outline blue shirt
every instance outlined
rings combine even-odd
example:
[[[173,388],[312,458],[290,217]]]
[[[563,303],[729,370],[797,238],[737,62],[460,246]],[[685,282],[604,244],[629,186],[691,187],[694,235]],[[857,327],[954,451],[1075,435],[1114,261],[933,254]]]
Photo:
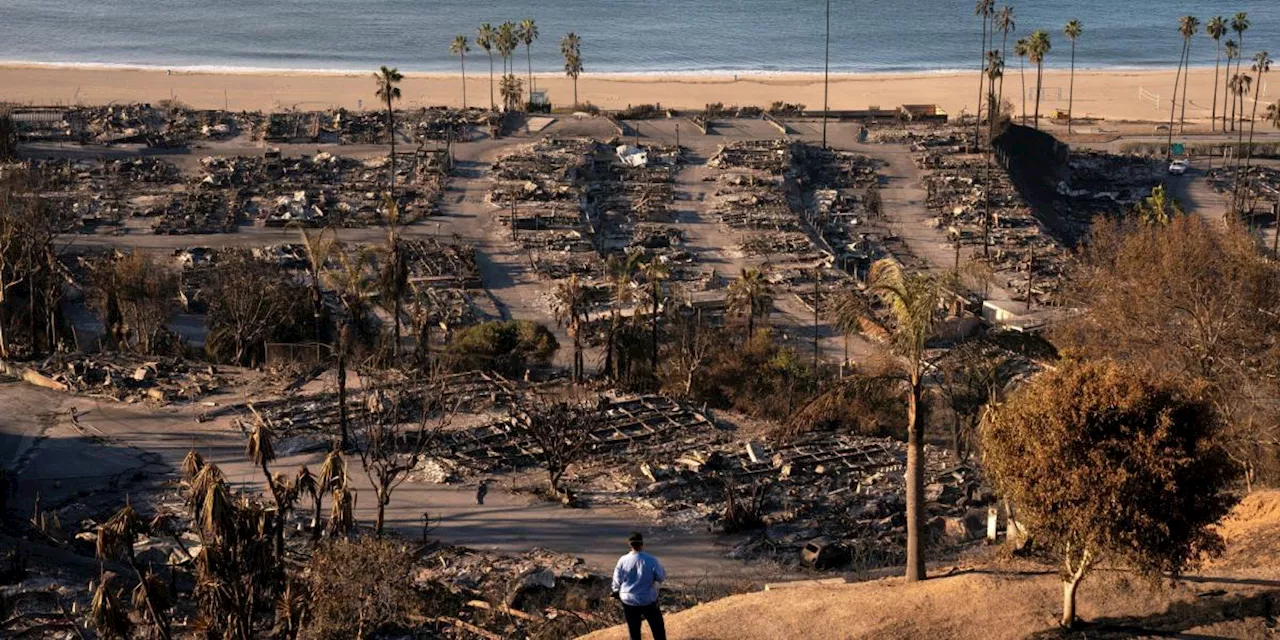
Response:
[[[625,604],[633,606],[647,606],[658,601],[658,591],[656,583],[662,582],[666,579],[665,571],[657,559],[648,553],[632,551],[619,559],[614,571],[612,586],[613,591],[619,592],[621,601]]]

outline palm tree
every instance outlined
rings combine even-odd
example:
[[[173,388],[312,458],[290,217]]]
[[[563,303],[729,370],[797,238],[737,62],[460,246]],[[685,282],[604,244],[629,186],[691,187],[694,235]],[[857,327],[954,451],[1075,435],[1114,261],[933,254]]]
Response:
[[[996,97],[995,87],[998,81],[1002,79],[1005,65],[1003,56],[999,50],[994,49],[987,52],[987,62],[984,72],[989,82],[988,118],[989,134],[994,134],[995,125],[999,115],[1000,106]]]
[[[466,87],[465,55],[470,49],[468,40],[465,35],[457,35],[450,46],[450,53],[460,56],[462,79],[462,99],[463,109],[467,110]]]
[[[510,22],[505,22],[498,27],[497,46],[500,55],[502,56],[504,65],[503,70],[504,75],[510,73],[510,59],[517,45],[519,39],[517,33],[517,25]]]
[[[841,373],[843,377],[845,368],[849,360],[849,339],[852,334],[857,333],[861,330],[863,320],[867,314],[867,303],[857,290],[850,288],[843,291],[837,298],[834,305],[832,327],[843,335],[844,356],[841,366]]]
[[[982,65],[980,69],[980,77],[977,106],[975,112],[975,143],[979,135],[979,126],[981,121],[983,94],[983,85],[985,76],[988,47],[988,22],[994,14],[994,0],[975,0],[975,15],[980,17],[982,21],[982,38],[981,43]]]
[[[729,286],[726,299],[728,310],[735,315],[745,315],[747,319],[746,341],[750,341],[754,335],[754,323],[756,318],[766,316],[772,308],[772,288],[766,277],[765,266],[760,268],[742,269],[740,278]]]
[[[578,94],[578,79],[583,69],[580,51],[580,38],[574,32],[569,32],[560,40],[561,51],[565,61],[564,69],[567,76],[573,78],[574,88],[574,103],[576,107],[579,103]]]
[[[1022,102],[1021,116],[1022,125],[1025,126],[1026,104],[1025,62],[1030,54],[1030,41],[1026,38],[1019,38],[1015,44],[1015,52],[1020,60],[1020,67]]]
[[[479,46],[488,54],[490,66],[490,93],[491,111],[496,110],[496,104],[494,96],[494,79],[493,56],[493,50],[495,43],[496,33],[491,24],[485,23],[478,28],[475,43]]]
[[[558,326],[566,327],[573,341],[574,353],[573,378],[574,382],[581,382],[584,374],[583,349],[582,338],[588,316],[588,303],[586,293],[575,273],[566,281],[560,283],[554,292],[553,309]]]
[[[894,321],[893,345],[909,384],[907,423],[908,442],[906,475],[907,495],[907,554],[906,581],[917,581],[925,578],[925,565],[922,553],[922,531],[924,522],[923,471],[924,464],[923,429],[918,420],[925,368],[924,355],[927,341],[932,334],[938,316],[937,311],[944,295],[944,283],[939,279],[924,273],[907,274],[892,259],[883,259],[873,264],[868,279],[868,289],[884,303]]]
[[[503,101],[505,111],[517,111],[523,95],[523,81],[513,74],[506,74],[502,79],[500,85],[500,93]]]
[[[378,274],[379,278],[378,284],[384,307],[389,306],[393,319],[393,349],[392,362],[397,362],[400,355],[401,337],[402,302],[408,286],[408,262],[400,241],[399,228],[400,219],[397,202],[388,196],[384,201],[384,207],[387,212],[387,243],[383,250],[386,255],[385,264]],[[384,305],[387,300],[391,301],[391,305]]]
[[[1048,31],[1038,30],[1032,34],[1028,43],[1028,54],[1030,59],[1037,67],[1036,94],[1034,117],[1035,129],[1039,130],[1039,109],[1042,90],[1043,72],[1043,66],[1044,58],[1051,49],[1051,43]]]
[[[611,317],[606,343],[606,351],[604,367],[606,374],[612,377],[615,381],[620,378],[618,364],[620,359],[616,353],[617,337],[621,323],[621,310],[623,305],[634,300],[635,292],[632,281],[632,276],[639,267],[643,254],[639,252],[630,252],[621,256],[615,255],[610,257],[605,266],[613,289],[613,297],[610,311]]]
[[[351,256],[339,246],[336,252],[339,259],[337,267],[326,272],[326,277],[337,294],[342,306],[340,326],[332,349],[336,360],[339,421],[342,449],[346,450],[350,445],[348,430],[349,421],[346,399],[347,367],[347,355],[353,345],[357,325],[366,317],[366,294],[371,293],[371,285],[364,275],[369,256],[361,250]]]
[[[1007,46],[1008,35],[1016,28],[1013,6],[1003,6],[996,18],[996,27],[1002,34],[1002,45],[1000,51],[1002,59],[1007,60],[1008,51]],[[999,107],[996,112],[1003,108],[1003,75],[1001,75],[998,92],[998,103]]]
[[[657,375],[658,351],[659,343],[658,339],[659,321],[659,307],[662,301],[662,282],[669,277],[670,271],[667,265],[654,258],[640,267],[640,272],[650,287],[649,293],[651,332],[651,371],[656,379]]]
[[[1172,156],[1172,147],[1173,127],[1177,111],[1179,87],[1188,56],[1191,38],[1198,30],[1199,22],[1196,17],[1188,15],[1180,18],[1179,33],[1184,37],[1177,70],[1175,77],[1175,85],[1172,97],[1168,136],[1168,156]]]
[[[1209,20],[1206,27],[1206,33],[1214,40],[1216,50],[1214,92],[1211,107],[1211,131],[1216,131],[1217,119],[1217,112],[1218,82],[1222,52],[1222,46],[1221,37],[1226,33],[1227,27],[1225,18],[1217,15]]]
[[[1257,107],[1260,96],[1260,91],[1263,76],[1268,72],[1273,61],[1269,56],[1268,51],[1261,51],[1255,54],[1253,66],[1251,68],[1255,75],[1254,89],[1255,93],[1250,123],[1249,146],[1248,154],[1246,164],[1246,168],[1250,166],[1253,152],[1253,144]]]
[[[536,22],[532,19],[524,19],[517,28],[517,39],[526,46],[526,50],[528,69],[528,85],[531,93],[534,89],[534,84],[532,76],[531,59],[531,45],[540,36]]]
[[[1238,12],[1233,17],[1231,21],[1231,30],[1237,34],[1237,44],[1239,52],[1244,52],[1243,48],[1244,44],[1243,37],[1244,32],[1251,26],[1246,12]],[[1242,99],[1238,95],[1236,101],[1232,107],[1232,130],[1234,130],[1237,124],[1235,119],[1237,110],[1236,104],[1238,103],[1240,112],[1242,115],[1243,107]],[[1240,67],[1242,60],[1242,55],[1238,54],[1236,60],[1236,74],[1240,74]],[[1230,75],[1230,68],[1228,72]]]
[[[1268,104],[1264,120],[1280,130],[1280,99],[1275,102]]]
[[[321,497],[323,493],[317,477],[311,472],[307,466],[303,465],[296,473],[294,481],[294,486],[300,495],[305,493],[311,497],[313,504],[313,515],[311,526],[313,531],[318,530],[321,511]]]
[[[1071,71],[1069,89],[1068,130],[1069,135],[1072,131],[1073,111],[1074,81],[1074,69],[1076,45],[1077,38],[1082,34],[1082,24],[1079,20],[1073,19],[1066,24],[1064,28],[1064,35],[1071,41]]]
[[[390,142],[390,161],[389,192],[394,198],[395,182],[395,126],[392,102],[401,98],[401,89],[397,86],[403,79],[403,75],[395,68],[389,68],[383,65],[378,72],[374,74],[377,85],[376,96],[385,102],[387,108],[388,122],[388,131]]]
[[[1185,72],[1182,79],[1182,96],[1180,122],[1180,134],[1185,132],[1185,112],[1187,100],[1188,85],[1190,72],[1190,61],[1191,39],[1198,31],[1200,24],[1200,20],[1193,16],[1185,16],[1180,27],[1180,31],[1187,42],[1183,65]]]
[[[324,305],[321,279],[336,239],[334,234],[326,236],[327,227],[314,236],[302,224],[295,224],[300,232],[303,246],[306,256],[305,270],[310,281],[312,303],[314,339],[318,342],[323,340],[323,321]]]
[[[1227,69],[1224,75],[1223,110],[1223,122],[1224,132],[1228,130],[1228,103],[1230,100],[1231,105],[1230,112],[1231,130],[1234,130],[1234,100],[1232,100],[1232,93],[1230,88],[1230,84],[1232,77],[1232,60],[1238,58],[1240,54],[1239,46],[1235,40],[1228,39],[1224,46],[1224,51],[1227,62]]]

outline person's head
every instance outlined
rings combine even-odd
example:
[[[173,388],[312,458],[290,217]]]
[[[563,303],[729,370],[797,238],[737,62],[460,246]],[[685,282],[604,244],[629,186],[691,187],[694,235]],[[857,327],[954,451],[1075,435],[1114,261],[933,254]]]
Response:
[[[638,552],[642,550],[644,545],[643,536],[638,532],[633,532],[628,539],[628,543],[631,549],[632,550]]]

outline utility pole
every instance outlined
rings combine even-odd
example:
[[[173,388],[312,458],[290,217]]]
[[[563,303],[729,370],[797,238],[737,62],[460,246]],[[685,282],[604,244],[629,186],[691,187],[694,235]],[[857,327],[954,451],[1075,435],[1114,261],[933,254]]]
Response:
[[[1028,268],[1028,281],[1026,294],[1027,298],[1026,307],[1029,312],[1033,305],[1032,289],[1034,276],[1034,262],[1035,258],[1034,245],[1029,247]]]
[[[829,106],[829,64],[830,42],[830,0],[826,0],[826,31],[825,44],[824,67],[824,99],[822,133],[822,145],[825,150],[827,147],[827,125]]]

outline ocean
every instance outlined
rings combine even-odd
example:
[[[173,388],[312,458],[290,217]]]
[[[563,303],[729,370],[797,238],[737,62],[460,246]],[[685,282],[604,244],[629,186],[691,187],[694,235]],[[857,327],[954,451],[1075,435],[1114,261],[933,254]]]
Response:
[[[337,70],[364,71],[385,64],[407,71],[452,72],[459,65],[447,48],[458,33],[473,38],[478,24],[535,19],[541,34],[532,49],[534,71],[560,71],[558,39],[571,30],[581,36],[585,72],[741,73],[822,71],[825,1],[819,0],[287,0],[0,0],[0,61],[175,68]],[[1181,49],[1177,17],[1190,13],[1206,21],[1210,15],[1247,11],[1253,26],[1245,33],[1245,55],[1269,47],[1280,59],[1280,0],[1026,0],[1014,3],[1018,37],[1042,28],[1051,33],[1053,45],[1045,66],[1066,67],[1071,49],[1061,29],[1069,19],[1081,19],[1085,30],[1077,45],[1078,68],[1142,68],[1175,66]],[[832,0],[831,69],[838,72],[908,72],[968,69],[979,67],[980,22],[973,14],[973,0]],[[1193,40],[1192,64],[1214,65],[1214,43],[1203,32]],[[468,60],[470,70],[486,68],[485,54],[474,46]],[[524,46],[515,55],[517,70],[526,69]]]

